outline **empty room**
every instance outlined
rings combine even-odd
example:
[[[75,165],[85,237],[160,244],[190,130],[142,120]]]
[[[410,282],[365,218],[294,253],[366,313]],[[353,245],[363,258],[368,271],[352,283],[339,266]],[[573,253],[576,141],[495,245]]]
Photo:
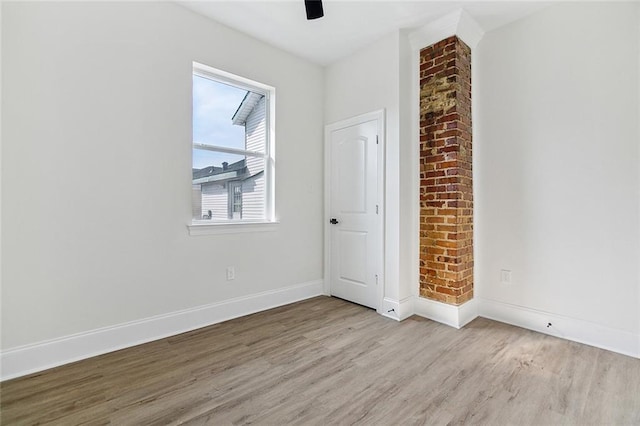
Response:
[[[640,2],[558,2],[258,0],[254,1],[0,2],[0,165],[0,425],[335,424],[640,425]]]

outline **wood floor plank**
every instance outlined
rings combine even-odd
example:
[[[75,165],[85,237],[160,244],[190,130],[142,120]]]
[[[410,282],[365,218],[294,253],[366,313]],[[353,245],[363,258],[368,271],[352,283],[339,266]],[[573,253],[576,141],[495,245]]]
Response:
[[[399,323],[383,317],[369,309],[334,298],[318,297],[135,347],[89,359],[0,384],[0,424],[7,425],[198,425],[283,424],[306,425],[345,424],[392,424],[583,425],[640,425],[640,360],[480,318],[459,331],[416,316]]]

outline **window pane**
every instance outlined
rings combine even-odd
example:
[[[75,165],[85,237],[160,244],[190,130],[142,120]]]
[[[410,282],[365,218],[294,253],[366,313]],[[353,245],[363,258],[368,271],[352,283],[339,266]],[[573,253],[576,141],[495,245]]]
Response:
[[[265,136],[266,100],[264,95],[242,89],[206,78],[194,75],[193,80],[193,142],[216,146],[245,150],[264,152],[265,148]]]
[[[192,217],[194,221],[273,220],[274,214],[272,193],[266,189],[272,187],[266,180],[274,175],[274,159],[265,160],[271,142],[269,136],[271,127],[267,120],[271,118],[268,107],[275,97],[274,89],[231,74],[202,65],[194,63],[193,84],[193,106]]]
[[[193,154],[192,185],[193,193],[192,208],[194,220],[261,220],[265,218],[265,160],[259,157],[245,156],[194,149]]]

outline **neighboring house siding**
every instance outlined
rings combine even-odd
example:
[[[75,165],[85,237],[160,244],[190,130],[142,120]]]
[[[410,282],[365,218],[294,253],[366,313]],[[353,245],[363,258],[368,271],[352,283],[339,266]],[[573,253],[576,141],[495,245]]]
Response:
[[[199,184],[195,185],[192,185],[192,215],[194,219],[200,219],[202,212],[202,198],[200,186]]]
[[[212,219],[228,219],[228,192],[227,188],[220,184],[208,183],[210,184],[202,184],[202,210],[201,217],[208,214],[208,210],[212,210]]]
[[[266,112],[265,107],[266,103],[264,95],[257,103],[251,112],[247,117],[245,125],[245,134],[246,150],[264,152],[265,144],[265,136]]]
[[[243,195],[243,219],[260,219],[264,218],[265,204],[265,178],[263,173],[255,177],[252,177],[264,171],[264,159],[255,157],[247,156],[246,161],[247,168],[250,178],[244,181],[242,189]],[[247,118],[245,126],[246,142],[246,150],[264,152],[265,147],[266,125],[266,120],[265,97],[262,97],[255,106]]]
[[[264,172],[256,177],[245,180],[242,185],[243,199],[243,219],[264,219],[265,201],[264,193],[265,185],[265,181]]]

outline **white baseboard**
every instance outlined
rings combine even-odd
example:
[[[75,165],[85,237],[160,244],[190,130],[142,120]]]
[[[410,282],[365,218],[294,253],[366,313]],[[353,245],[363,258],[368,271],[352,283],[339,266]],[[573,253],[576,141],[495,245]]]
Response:
[[[457,306],[447,304],[419,297],[415,297],[414,306],[415,314],[459,329],[463,327],[478,316],[476,302],[476,298],[472,299],[461,305]]]
[[[409,317],[414,314],[413,301],[414,298],[411,296],[401,300],[397,300],[385,297],[383,301],[382,315],[395,320],[401,321]]]
[[[479,316],[562,338],[634,357],[640,358],[640,335],[577,319],[562,316],[489,299],[477,298],[477,309]],[[553,325],[547,327],[548,322]]]
[[[0,352],[0,380],[7,380],[95,356],[163,338],[239,317],[321,295],[323,294],[323,280],[318,280],[287,287],[236,298],[220,302],[138,320],[10,349]]]
[[[459,306],[450,305],[415,296],[403,300],[402,303],[388,298],[384,298],[382,315],[400,321],[414,314],[460,329],[479,316],[565,339],[581,343],[634,357],[640,358],[640,334],[611,328],[603,325],[497,301],[477,297]],[[547,327],[548,322],[553,325]]]

